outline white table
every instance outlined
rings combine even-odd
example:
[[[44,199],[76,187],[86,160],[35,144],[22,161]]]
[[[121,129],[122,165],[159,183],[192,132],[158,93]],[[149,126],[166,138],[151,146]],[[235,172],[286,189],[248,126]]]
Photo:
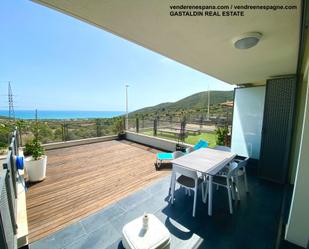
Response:
[[[208,176],[208,215],[212,216],[212,181],[213,175],[217,174],[224,166],[233,160],[236,155],[235,153],[206,148],[202,148],[192,152],[176,159],[171,161],[173,165],[175,164],[181,167],[188,168],[186,169],[194,170]],[[175,178],[173,172],[171,180],[172,182]]]

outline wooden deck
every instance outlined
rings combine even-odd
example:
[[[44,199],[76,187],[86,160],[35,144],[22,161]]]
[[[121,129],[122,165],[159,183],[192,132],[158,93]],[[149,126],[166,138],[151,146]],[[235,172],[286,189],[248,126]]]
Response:
[[[157,179],[168,174],[169,170],[164,170],[156,171],[154,166],[156,150],[137,144],[126,141],[115,141],[110,141],[47,151],[48,158],[47,173],[47,178],[42,182],[31,185],[27,194],[27,207],[30,236],[29,234],[30,243],[50,234],[91,214],[139,189],[140,189]]]

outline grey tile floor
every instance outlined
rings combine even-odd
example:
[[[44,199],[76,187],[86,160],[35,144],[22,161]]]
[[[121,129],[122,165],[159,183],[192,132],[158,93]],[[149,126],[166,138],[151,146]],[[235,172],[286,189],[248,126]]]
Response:
[[[61,230],[30,245],[30,249],[84,249],[123,248],[121,241],[121,233],[123,225],[146,212],[155,214],[165,225],[171,233],[171,248],[194,248],[197,244],[201,248],[217,249],[226,248],[262,249],[274,247],[282,197],[282,190],[280,186],[261,181],[254,176],[249,176],[250,194],[241,192],[241,201],[234,201],[234,215],[229,215],[227,192],[222,188],[214,192],[213,209],[213,216],[209,217],[207,213],[207,205],[203,204],[201,198],[201,190],[198,197],[196,217],[192,218],[192,211],[193,197],[186,196],[183,189],[177,189],[173,206],[169,204],[168,199],[169,177],[162,178],[145,189],[136,192],[114,204],[107,207],[85,218],[80,221]]]

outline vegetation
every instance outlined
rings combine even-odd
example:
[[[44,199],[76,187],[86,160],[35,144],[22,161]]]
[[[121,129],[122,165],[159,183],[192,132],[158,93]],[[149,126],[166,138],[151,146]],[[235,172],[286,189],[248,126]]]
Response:
[[[198,135],[189,135],[185,138],[184,143],[192,144],[193,145],[197,143],[200,139],[204,139],[205,140],[209,143],[209,147],[213,148],[214,147],[217,145],[217,135],[214,133],[207,133],[205,132]],[[157,137],[171,140],[178,141],[177,137],[176,137],[173,135],[162,134],[158,134]],[[153,132],[152,130],[150,131],[144,131],[142,134],[153,136]]]
[[[7,152],[7,149],[9,145],[9,140],[10,132],[12,131],[12,127],[13,127],[11,123],[7,121],[6,123],[2,122],[0,122],[0,154],[3,154]],[[7,120],[6,118],[5,120]]]
[[[4,153],[8,147],[9,135],[16,125],[20,131],[19,135],[20,135],[19,139],[22,145],[27,144],[30,150],[40,142],[44,144],[47,143],[65,141],[102,136],[118,134],[122,134],[124,125],[123,117],[117,117],[113,118],[92,119],[78,120],[27,120],[18,120],[14,121],[0,118],[0,152]]]
[[[2,148],[7,147],[8,143],[9,129],[9,127],[5,124],[0,124],[0,148]]]
[[[155,106],[143,108],[136,111],[130,113],[130,116],[136,116],[148,118],[157,116],[170,117],[181,117],[191,115],[200,116],[207,113],[208,101],[208,91],[197,93],[180,100],[176,102],[171,103],[169,102],[160,104]],[[210,111],[212,115],[226,115],[227,110],[231,115],[231,108],[226,108],[221,105],[223,102],[233,101],[233,91],[210,91]]]
[[[40,123],[37,118],[37,113],[35,122],[33,126],[31,126],[32,132],[34,136],[34,139],[31,141],[26,143],[24,150],[24,155],[27,156],[32,156],[34,160],[37,160],[41,158],[45,153],[44,149],[39,141],[39,137],[42,136],[46,135],[46,131],[47,131],[48,134],[48,130],[44,130],[45,131],[42,135],[42,126],[43,128],[45,127],[46,129],[46,125]],[[22,123],[19,119],[17,122],[17,127],[18,125],[21,129],[24,124],[24,120]]]
[[[35,138],[30,142],[26,143],[24,150],[24,155],[27,156],[32,156],[34,160],[38,160],[39,159],[45,154],[44,148],[42,147],[40,142]]]
[[[124,119],[121,117],[117,117],[119,118],[114,118],[113,131],[115,134],[120,135],[124,132]]]
[[[209,143],[209,147],[213,148],[214,147],[217,145],[217,135],[214,133],[202,133],[199,135],[189,135],[185,140],[186,143],[194,145],[195,144],[201,139],[203,139],[207,141]]]
[[[217,141],[216,141],[218,145],[222,145],[223,147],[225,144],[226,138],[229,132],[229,131],[228,127],[221,127],[223,128],[218,127],[215,132],[216,132],[217,136]]]
[[[231,104],[233,99],[233,91],[212,91],[210,94],[210,112],[211,114],[210,121],[206,119],[208,100],[208,92],[201,92],[192,95],[173,103],[164,103],[151,107],[147,107],[130,113],[129,127],[135,127],[137,117],[139,120],[139,126],[140,130],[149,135],[153,135],[154,119],[159,118],[159,122],[160,126],[167,126],[171,125],[180,126],[180,122],[185,119],[187,124],[193,124],[196,126],[206,126],[206,130],[202,131],[201,135],[190,135],[186,137],[184,142],[191,144],[195,144],[200,139],[204,139],[208,141],[212,147],[218,144],[223,144],[226,136],[228,132],[228,128],[217,128],[216,133],[207,133],[207,126],[212,126],[211,130],[219,126],[228,126],[231,124],[232,110]],[[22,145],[26,144],[25,151],[37,157],[44,153],[40,147],[40,142],[44,144],[46,143],[72,140],[118,134],[119,135],[123,134],[124,124],[124,117],[104,118],[76,120],[19,120],[13,121],[4,117],[0,117],[0,151],[7,148],[9,139],[9,134],[16,125],[21,133],[19,139]],[[173,134],[167,135],[158,134],[158,136],[169,139],[178,140]]]

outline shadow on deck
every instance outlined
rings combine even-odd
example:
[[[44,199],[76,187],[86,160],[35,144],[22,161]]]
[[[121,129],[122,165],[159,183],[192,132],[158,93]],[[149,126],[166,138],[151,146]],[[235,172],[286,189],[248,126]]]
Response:
[[[241,201],[234,201],[234,214],[230,216],[228,208],[228,200],[226,191],[222,188],[214,192],[213,207],[213,216],[209,217],[207,213],[207,205],[203,204],[201,198],[201,191],[199,191],[196,216],[192,218],[192,211],[193,197],[185,196],[183,188],[176,191],[174,206],[170,205],[168,200],[169,176],[164,177],[151,185],[142,189],[95,213],[69,226],[62,230],[32,244],[31,249],[53,248],[58,249],[73,249],[123,248],[121,241],[121,233],[123,225],[146,212],[154,213],[165,225],[172,235],[171,248],[184,249],[197,247],[211,249],[235,248],[252,249],[274,248],[277,232],[282,196],[282,187],[259,180],[253,173],[248,176],[250,193],[241,192]]]

